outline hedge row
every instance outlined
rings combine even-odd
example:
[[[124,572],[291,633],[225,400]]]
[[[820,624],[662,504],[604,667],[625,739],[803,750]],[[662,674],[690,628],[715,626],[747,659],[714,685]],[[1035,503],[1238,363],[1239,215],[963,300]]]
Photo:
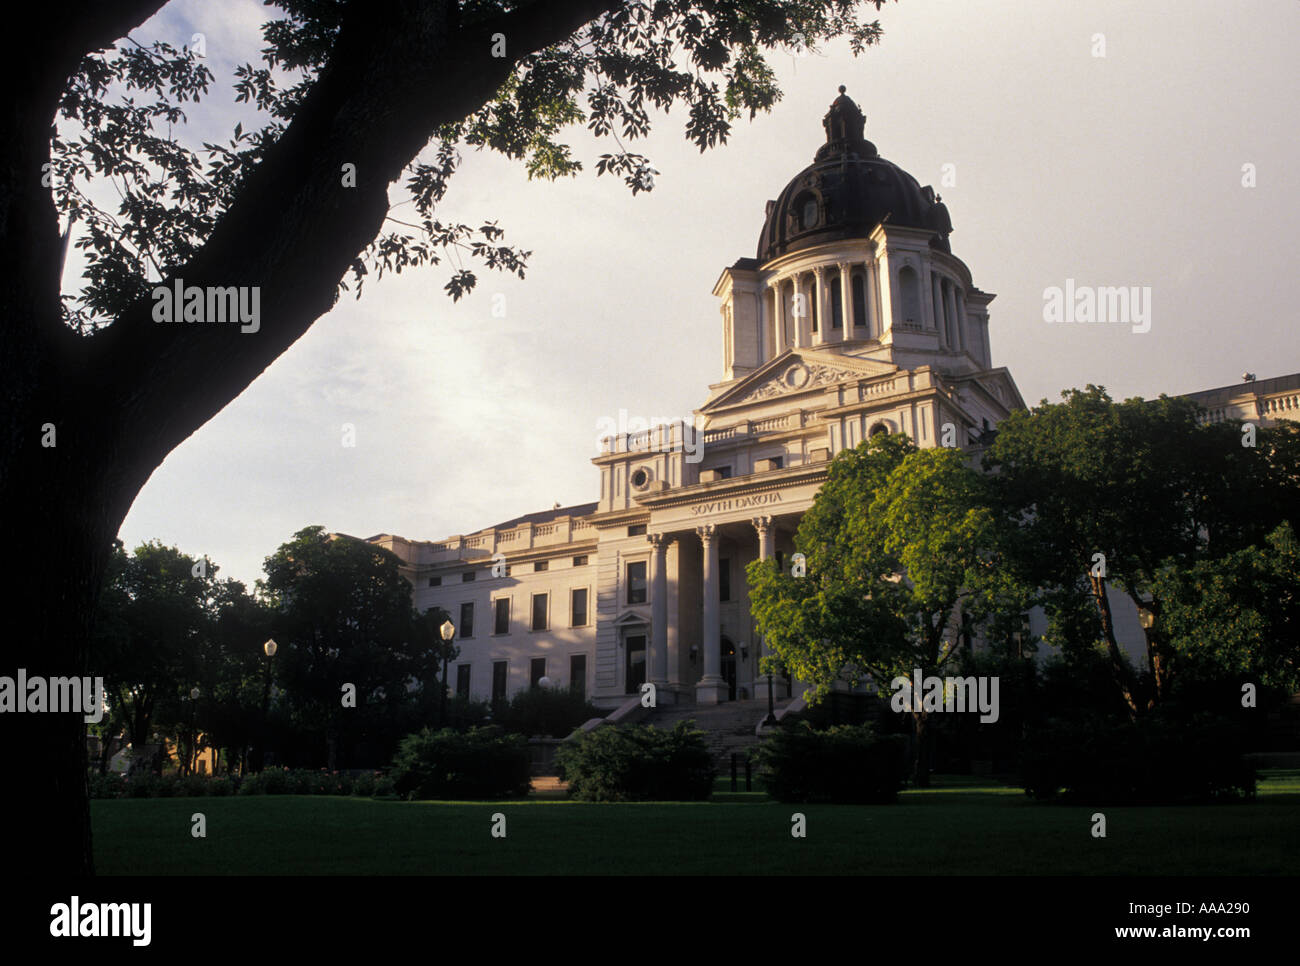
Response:
[[[390,797],[394,794],[392,779],[373,773],[363,773],[357,776],[304,769],[270,768],[244,777],[166,774],[161,776],[138,774],[129,778],[117,774],[89,776],[90,798],[101,799],[189,797],[271,794],[320,795],[346,795]]]
[[[1256,773],[1244,756],[1244,729],[1225,719],[1204,713],[1182,721],[1158,712],[1136,722],[1099,719],[1083,722],[1055,722],[1028,737],[1021,770],[1026,793],[1033,798],[1092,804],[1185,804],[1243,800],[1256,795]]]
[[[497,726],[459,732],[449,729],[434,732],[427,728],[403,739],[394,760],[391,775],[397,796],[409,799],[466,799],[523,797],[531,788],[530,770],[531,758],[527,739],[520,735],[507,733]]]

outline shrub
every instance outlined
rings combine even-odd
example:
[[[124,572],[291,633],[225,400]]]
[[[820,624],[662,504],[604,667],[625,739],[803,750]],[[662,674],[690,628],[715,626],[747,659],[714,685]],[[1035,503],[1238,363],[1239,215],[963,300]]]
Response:
[[[371,772],[364,772],[354,777],[351,783],[351,794],[359,796],[370,796],[375,794],[377,773]]]
[[[376,799],[392,799],[397,797],[393,778],[389,776],[383,776],[376,779],[372,797]]]
[[[693,722],[680,722],[670,731],[635,725],[598,727],[566,743],[558,750],[556,761],[562,776],[568,781],[570,797],[586,801],[700,801],[710,797],[715,771],[701,732],[692,728]]]
[[[1156,711],[1136,723],[1098,716],[1078,722],[1052,722],[1029,737],[1022,761],[1022,781],[1027,795],[1042,800],[1058,798],[1065,802],[1097,804],[1167,804],[1229,801],[1254,797],[1256,774],[1244,756],[1243,729],[1226,719],[1202,712],[1181,720],[1171,713]]]
[[[526,739],[522,735],[508,734],[496,726],[485,728],[472,728],[462,733],[449,729],[433,732],[427,728],[403,739],[394,760],[391,777],[395,794],[410,799],[448,798],[457,799],[516,797],[526,795],[530,787],[530,754]]]
[[[89,794],[91,799],[114,799],[126,797],[128,790],[127,782],[123,775],[112,773],[101,775],[97,773],[89,775]]]
[[[770,795],[782,802],[866,804],[886,804],[895,802],[906,773],[905,740],[898,735],[878,736],[870,725],[845,725],[817,732],[806,721],[791,727],[783,728],[768,736],[759,750],[760,773]]]
[[[589,719],[603,716],[602,712],[593,705],[580,693],[567,689],[538,687],[518,692],[508,704],[502,703],[495,711],[494,722],[507,731],[530,736],[542,736],[565,737]]]

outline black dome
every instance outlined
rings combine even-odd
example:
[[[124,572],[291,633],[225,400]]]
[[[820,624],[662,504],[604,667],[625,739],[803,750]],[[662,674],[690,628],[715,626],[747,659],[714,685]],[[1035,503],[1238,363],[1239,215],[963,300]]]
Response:
[[[766,219],[759,240],[757,256],[761,264],[775,257],[839,239],[867,236],[880,222],[932,230],[936,236],[931,245],[950,252],[947,236],[952,229],[946,207],[928,186],[924,188],[910,174],[877,154],[875,146],[864,138],[865,116],[841,88],[823,121],[827,139],[816,153],[813,164],[799,173],[767,207]]]

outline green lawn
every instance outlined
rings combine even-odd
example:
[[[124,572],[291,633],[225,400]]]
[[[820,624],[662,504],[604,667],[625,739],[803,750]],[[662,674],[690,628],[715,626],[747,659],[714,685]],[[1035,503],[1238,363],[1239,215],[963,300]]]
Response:
[[[97,871],[103,874],[707,874],[712,873],[1253,875],[1293,873],[1300,864],[1300,772],[1272,772],[1261,781],[1257,800],[1243,805],[1099,809],[1031,803],[1020,791],[982,779],[940,778],[934,789],[904,792],[896,806],[789,806],[772,803],[759,793],[719,794],[712,803],[595,805],[558,801],[499,803],[403,803],[354,798],[291,796],[94,801],[92,807]],[[1106,814],[1108,838],[1092,838],[1090,816],[1098,809]],[[791,814],[799,810],[807,816],[807,838],[791,838]],[[207,839],[194,839],[189,832],[194,811],[206,814]],[[495,840],[489,832],[494,812],[506,814],[507,838]]]

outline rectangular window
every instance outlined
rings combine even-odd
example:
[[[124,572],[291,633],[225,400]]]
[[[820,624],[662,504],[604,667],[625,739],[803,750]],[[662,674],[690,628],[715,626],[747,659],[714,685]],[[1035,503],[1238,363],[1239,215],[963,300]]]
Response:
[[[428,577],[428,587],[436,587],[441,586],[442,580],[440,576]]]
[[[532,630],[543,630],[547,629],[547,614],[548,594],[542,593],[532,595]]]
[[[473,626],[474,606],[472,602],[467,603],[462,603],[460,609],[460,626],[458,632],[460,638],[473,638]]]
[[[784,458],[783,455],[779,455],[768,458],[770,459],[772,469],[779,469],[783,468],[783,462]]]
[[[645,603],[647,599],[647,592],[646,573],[647,565],[645,561],[628,563],[627,568],[627,603],[632,604]]]
[[[647,525],[643,524],[633,525],[628,527],[628,537],[645,535],[647,531]]]
[[[570,659],[570,690],[580,695],[586,695],[586,655],[572,655]]]
[[[496,599],[494,606],[495,610],[494,617],[494,634],[501,635],[509,634],[509,620],[510,598],[506,597]]]
[[[731,598],[731,581],[730,562],[729,558],[719,558],[719,597],[720,601],[729,601]]]
[[[718,479],[729,479],[732,475],[732,467],[728,465],[729,466],[724,466],[716,467],[715,470],[718,474]]]
[[[548,570],[549,565],[549,561],[536,561],[534,564],[534,572],[543,572]]]
[[[463,699],[468,699],[470,695],[470,682],[471,664],[461,664],[457,666],[457,675],[456,692],[457,696]]]
[[[586,626],[588,622],[588,588],[577,588],[572,590],[571,599],[571,626],[577,627]]]
[[[492,692],[492,703],[496,704],[504,701],[506,697],[508,668],[508,661],[495,661],[493,665]]]
[[[530,673],[530,687],[535,688],[539,687],[541,679],[546,676],[546,658],[535,658],[531,660]]]
[[[573,566],[577,567],[580,566],[586,566],[588,563],[588,555],[578,555],[573,558]]]
[[[470,571],[462,573],[462,583],[474,582],[476,575],[474,571]]]

